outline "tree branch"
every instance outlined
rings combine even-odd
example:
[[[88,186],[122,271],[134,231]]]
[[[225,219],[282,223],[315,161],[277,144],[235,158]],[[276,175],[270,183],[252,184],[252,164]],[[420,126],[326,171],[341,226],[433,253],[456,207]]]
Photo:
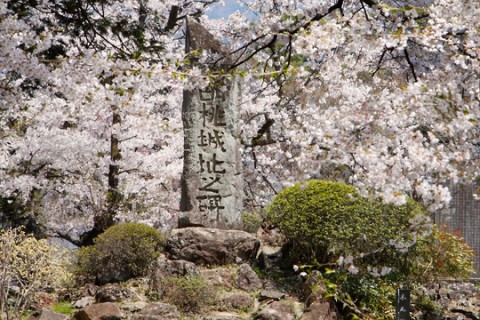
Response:
[[[414,81],[417,82],[418,80],[413,63],[412,62],[410,59],[409,54],[406,48],[404,48],[404,52],[406,60],[410,67],[412,74],[414,78]]]

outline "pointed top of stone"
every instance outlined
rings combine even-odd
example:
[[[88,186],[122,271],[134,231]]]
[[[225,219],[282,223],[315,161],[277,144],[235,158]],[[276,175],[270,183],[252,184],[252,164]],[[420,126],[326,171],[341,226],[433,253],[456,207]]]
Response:
[[[192,19],[187,19],[186,30],[186,47],[185,49],[187,53],[196,50],[206,50],[219,54],[224,55],[224,49],[222,43],[218,40],[201,24]]]

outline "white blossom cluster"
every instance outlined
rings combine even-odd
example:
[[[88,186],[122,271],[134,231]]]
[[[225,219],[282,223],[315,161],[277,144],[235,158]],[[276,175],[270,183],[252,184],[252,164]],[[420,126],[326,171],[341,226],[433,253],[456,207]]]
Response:
[[[433,212],[443,209],[451,199],[446,182],[469,182],[478,176],[478,131],[480,91],[480,9],[476,0],[382,1],[371,7],[358,0],[343,0],[342,7],[329,11],[336,2],[281,0],[247,2],[256,19],[250,20],[238,13],[225,20],[211,21],[201,14],[205,1],[138,1],[110,1],[103,7],[105,15],[124,17],[129,24],[142,20],[146,31],[144,40],[159,44],[158,52],[145,52],[138,58],[118,58],[118,46],[133,51],[133,41],[108,32],[96,39],[101,45],[88,47],[81,40],[44,21],[56,19],[40,6],[27,17],[12,13],[5,2],[0,2],[0,197],[23,202],[32,214],[42,216],[52,228],[75,230],[91,225],[93,216],[105,209],[109,166],[119,165],[119,190],[128,204],[120,209],[117,218],[123,220],[140,220],[166,228],[173,226],[178,207],[183,149],[182,113],[182,90],[207,86],[212,75],[201,68],[189,68],[184,52],[184,19],[168,34],[155,34],[167,24],[172,5],[182,9],[181,16],[196,15],[211,33],[222,40],[238,68],[229,71],[243,75],[241,132],[247,193],[250,207],[264,207],[283,187],[311,178],[337,179],[354,184],[362,195],[380,197],[386,202],[403,204],[407,195],[420,200]],[[45,59],[42,54],[54,44],[64,43],[67,51],[54,59]],[[112,136],[120,140],[121,160],[110,161]],[[149,15],[145,20],[138,14],[141,4]],[[272,125],[259,137],[262,128],[269,120]],[[122,121],[114,125],[113,114],[118,114]],[[377,267],[371,274],[384,274],[385,270]],[[92,19],[100,19],[100,13],[92,13]]]

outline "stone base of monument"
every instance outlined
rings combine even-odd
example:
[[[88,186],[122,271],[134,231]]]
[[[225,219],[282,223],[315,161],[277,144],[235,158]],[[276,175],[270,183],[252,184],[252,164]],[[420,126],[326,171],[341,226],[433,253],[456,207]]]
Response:
[[[200,227],[213,228],[227,230],[243,230],[243,224],[239,216],[234,218],[234,220],[227,220],[228,217],[222,216],[223,220],[214,220],[210,221],[198,216],[198,212],[183,212],[181,217],[179,217],[178,222],[178,228],[196,227]]]
[[[260,244],[254,235],[241,230],[222,230],[211,228],[188,227],[181,229],[173,229],[167,243],[167,251],[172,258],[184,260],[203,265],[223,265],[231,263],[237,264],[255,260]]]

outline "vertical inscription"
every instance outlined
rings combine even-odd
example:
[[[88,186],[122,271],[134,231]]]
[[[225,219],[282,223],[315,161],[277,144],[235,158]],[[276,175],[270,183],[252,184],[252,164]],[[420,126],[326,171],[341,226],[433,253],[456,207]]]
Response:
[[[238,110],[237,98],[239,91],[238,84],[235,80],[228,80],[228,90],[221,92],[213,88],[189,91],[184,92],[183,115],[185,135],[184,168],[183,174],[181,210],[188,219],[189,224],[228,229],[241,228],[241,215],[243,200],[243,178],[241,172],[241,161],[239,153],[239,143],[237,134]]]
[[[201,108],[199,113],[201,126],[198,137],[197,145],[199,148],[198,160],[199,174],[201,182],[196,198],[197,200],[198,211],[206,216],[214,215],[217,220],[220,218],[221,210],[226,209],[222,204],[223,195],[219,191],[225,183],[226,168],[223,166],[225,162],[223,159],[226,151],[223,138],[225,135],[225,111],[223,106],[225,103],[225,94],[218,95],[214,89],[209,90],[199,90],[201,104]]]
[[[396,315],[395,320],[410,320],[410,290],[402,289],[397,289],[396,311]]]

